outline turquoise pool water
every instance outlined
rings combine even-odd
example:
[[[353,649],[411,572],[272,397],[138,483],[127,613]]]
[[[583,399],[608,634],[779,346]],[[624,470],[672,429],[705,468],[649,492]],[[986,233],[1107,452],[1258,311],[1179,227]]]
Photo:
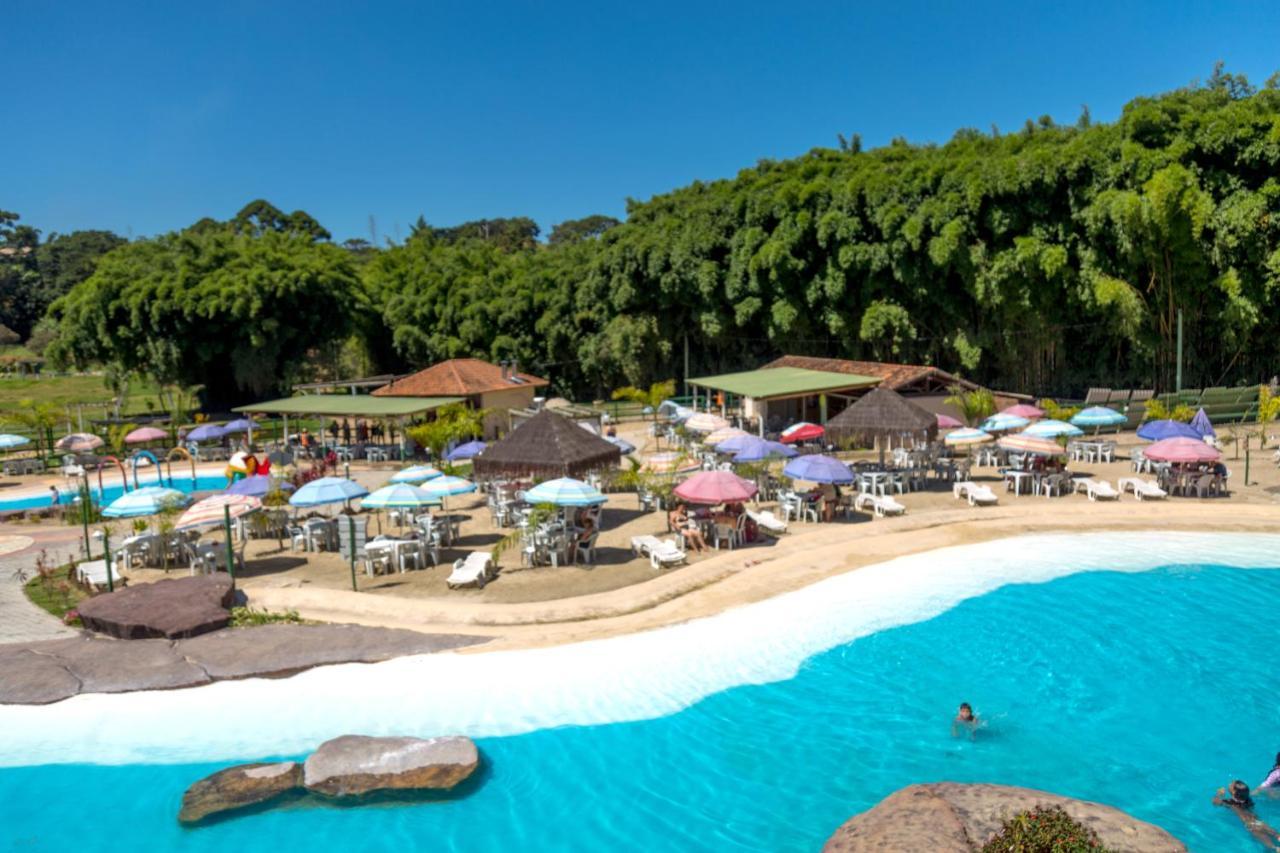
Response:
[[[815,851],[839,823],[905,784],[935,780],[990,781],[1031,786],[1111,803],[1162,825],[1200,852],[1255,850],[1233,817],[1208,804],[1215,788],[1238,776],[1257,785],[1280,746],[1280,689],[1269,647],[1280,591],[1280,570],[1173,565],[1142,573],[1087,572],[1036,584],[1015,584],[966,600],[931,619],[875,632],[808,658],[790,680],[725,689],[673,714],[636,722],[561,727],[479,740],[489,769],[478,788],[461,801],[374,808],[290,808],[183,831],[173,821],[185,786],[228,763],[27,766],[0,770],[0,848],[23,850],[291,851],[304,849],[497,851],[504,850]],[[52,705],[21,719],[78,726],[88,743],[111,739],[120,719],[87,707],[65,717]],[[950,737],[948,720],[961,700],[971,701],[987,725],[974,742]],[[397,710],[354,691],[332,695],[334,717],[355,710],[373,720]],[[131,725],[183,728],[160,693],[151,714],[138,714]],[[197,720],[188,745],[218,739],[207,720]],[[1263,803],[1262,816],[1280,824],[1280,804]],[[257,724],[269,731],[278,722],[265,710]],[[48,746],[49,760],[67,760],[58,747]],[[431,695],[436,687],[425,682],[410,692]],[[620,661],[616,690],[629,680]]]
[[[219,475],[200,475],[193,479],[190,475],[183,476],[175,474],[172,478],[165,476],[162,484],[190,494],[209,491],[221,491],[229,485],[226,477]],[[0,512],[43,508],[52,505],[52,496],[46,492],[29,496],[4,499],[0,498]],[[98,489],[96,477],[91,477],[91,489],[95,503],[108,504],[125,492],[116,474],[113,482],[104,476],[103,489]],[[140,470],[138,481],[140,486],[154,486],[162,483],[153,467]],[[60,503],[66,503],[75,499],[77,493],[73,490],[60,489]],[[133,478],[130,474],[130,489],[133,489]]]

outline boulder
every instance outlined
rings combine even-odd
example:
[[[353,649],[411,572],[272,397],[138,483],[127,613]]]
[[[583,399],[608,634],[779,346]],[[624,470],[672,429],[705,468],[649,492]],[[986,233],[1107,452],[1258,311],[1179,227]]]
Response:
[[[194,636],[226,627],[231,619],[229,611],[234,595],[230,578],[224,575],[208,575],[165,580],[129,587],[85,600],[76,608],[86,628],[122,639],[166,638],[174,639]]]
[[[466,780],[479,766],[479,753],[473,741],[467,737],[453,736],[422,739],[410,737],[375,737],[348,735],[326,741],[303,764],[303,783],[307,790],[331,797],[357,796],[380,791],[406,791],[447,790]]]
[[[943,783],[913,785],[899,790],[869,810],[844,823],[824,846],[825,853],[868,853],[872,851],[894,851],[900,853],[972,853],[979,850],[999,830],[1006,819],[1037,805],[1059,806],[1078,821],[1096,832],[1107,850],[1149,853],[1185,853],[1186,847],[1163,829],[1136,819],[1116,808],[1031,789],[989,784]]]
[[[189,787],[184,794],[178,820],[185,824],[195,824],[214,816],[266,803],[301,787],[302,767],[296,762],[276,763],[256,763],[233,766],[208,776]]]

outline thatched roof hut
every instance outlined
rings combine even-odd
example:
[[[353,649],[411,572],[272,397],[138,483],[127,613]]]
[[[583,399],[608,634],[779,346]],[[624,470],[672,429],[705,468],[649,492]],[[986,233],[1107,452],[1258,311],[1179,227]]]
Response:
[[[826,424],[827,435],[836,440],[852,438],[909,438],[926,441],[935,438],[937,431],[937,419],[934,414],[916,405],[890,389],[877,387],[860,398]]]
[[[533,476],[550,477],[579,476],[589,471],[617,465],[622,455],[619,448],[563,416],[544,409],[517,427],[505,438],[489,445],[473,462],[473,471],[477,477]]]

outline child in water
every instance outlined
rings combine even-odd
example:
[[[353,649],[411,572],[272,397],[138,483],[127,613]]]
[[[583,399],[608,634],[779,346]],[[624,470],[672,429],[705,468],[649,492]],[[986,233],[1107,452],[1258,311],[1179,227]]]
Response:
[[[959,736],[962,731],[966,731],[971,741],[975,738],[976,731],[979,726],[979,721],[970,704],[964,701],[959,705],[958,712],[952,723],[952,737]]]
[[[1280,833],[1259,819],[1254,812],[1254,803],[1251,796],[1249,786],[1241,780],[1231,782],[1228,790],[1230,795],[1220,787],[1212,802],[1231,810],[1255,839],[1269,850],[1280,850]]]

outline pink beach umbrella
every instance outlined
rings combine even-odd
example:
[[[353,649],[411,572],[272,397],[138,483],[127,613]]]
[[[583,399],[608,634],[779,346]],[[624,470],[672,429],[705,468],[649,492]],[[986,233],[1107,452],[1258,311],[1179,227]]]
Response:
[[[1027,404],[1017,404],[1004,409],[999,413],[1030,419],[1043,418],[1046,413],[1041,409],[1033,405]]]
[[[744,502],[754,497],[758,490],[756,484],[728,471],[705,471],[692,476],[673,489],[676,496],[691,503],[712,505],[730,502]]]
[[[937,421],[937,425],[939,429],[952,429],[959,428],[963,426],[962,422],[951,416],[939,413],[936,415]]]
[[[1221,457],[1221,453],[1201,440],[1184,437],[1176,437],[1157,441],[1142,451],[1147,458],[1156,461],[1176,463],[1204,463],[1218,461]]]
[[[169,435],[166,431],[153,427],[141,427],[128,433],[125,437],[124,442],[131,444],[168,439]]]
[[[88,452],[103,446],[104,442],[99,436],[86,433],[73,433],[59,439],[54,446],[56,450],[74,453]]]

